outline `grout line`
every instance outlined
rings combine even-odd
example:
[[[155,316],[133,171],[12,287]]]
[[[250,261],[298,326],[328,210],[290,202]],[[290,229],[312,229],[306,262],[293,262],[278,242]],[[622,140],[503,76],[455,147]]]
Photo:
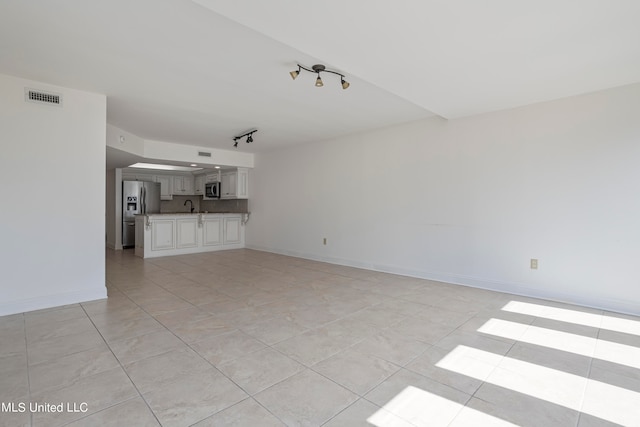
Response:
[[[127,377],[132,385],[151,413],[158,423],[160,425],[162,425],[156,415],[143,395],[124,367],[122,363],[115,354],[107,341],[84,308],[83,306],[82,308],[86,315],[89,319],[98,333],[99,333],[105,344],[117,362],[123,372]],[[115,403],[104,409],[108,409],[115,406],[135,398],[131,398],[124,401]],[[86,416],[93,415],[102,411],[99,411]]]
[[[600,335],[603,331],[601,328],[604,318],[603,313],[600,316],[600,322],[597,333],[596,338],[596,342],[594,347],[593,352],[589,360],[589,364],[586,376],[586,380],[582,393],[580,404],[580,408],[577,421],[576,426],[580,426],[580,421],[584,414],[582,410],[584,409],[584,404],[586,397],[586,391],[588,386],[591,379],[591,373],[597,347]]]
[[[29,346],[26,333],[27,328],[26,325],[26,318],[24,313],[21,314],[22,319],[23,329],[23,334],[25,345],[25,359],[27,371],[27,384],[28,386],[27,393],[30,403],[32,399],[31,380],[31,372],[29,360]],[[29,411],[29,425],[32,426],[33,424],[33,412]]]

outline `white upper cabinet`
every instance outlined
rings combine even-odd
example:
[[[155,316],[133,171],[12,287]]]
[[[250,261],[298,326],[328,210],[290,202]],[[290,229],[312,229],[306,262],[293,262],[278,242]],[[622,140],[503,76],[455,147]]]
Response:
[[[236,198],[236,190],[237,172],[233,172],[229,171],[230,172],[222,172],[221,177],[221,198],[225,199],[226,198]]]
[[[219,172],[213,172],[215,173],[210,173],[206,174],[205,181],[207,183],[215,182],[219,182],[220,181]]]
[[[205,175],[196,175],[194,178],[194,194],[197,195],[203,195],[204,193]]]
[[[221,199],[244,199],[248,198],[248,169],[244,168],[237,168],[237,170],[229,171],[225,171],[221,173]]]
[[[156,175],[155,180],[156,182],[160,183],[161,189],[161,200],[172,200],[173,196],[172,186],[173,184],[171,176],[165,175]]]
[[[194,176],[173,176],[173,195],[194,195]]]

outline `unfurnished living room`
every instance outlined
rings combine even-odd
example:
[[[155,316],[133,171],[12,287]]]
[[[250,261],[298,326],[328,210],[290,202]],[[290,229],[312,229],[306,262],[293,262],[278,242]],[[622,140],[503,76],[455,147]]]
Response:
[[[548,427],[640,426],[640,62],[640,3],[634,0],[450,1],[430,0],[337,2],[185,0],[3,0],[0,4],[0,171],[5,198],[1,206],[0,303],[0,426],[308,426],[338,427],[495,426]]]

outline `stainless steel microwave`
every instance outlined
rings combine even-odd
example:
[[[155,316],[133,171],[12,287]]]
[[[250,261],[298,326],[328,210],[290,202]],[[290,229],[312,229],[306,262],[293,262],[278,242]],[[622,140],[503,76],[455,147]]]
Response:
[[[220,182],[207,182],[209,183],[205,183],[205,190],[203,199],[219,199],[220,197]]]

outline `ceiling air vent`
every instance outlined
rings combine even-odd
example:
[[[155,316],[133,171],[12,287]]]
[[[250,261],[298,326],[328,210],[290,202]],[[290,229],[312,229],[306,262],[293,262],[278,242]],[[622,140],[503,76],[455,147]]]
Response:
[[[25,100],[31,102],[39,103],[44,104],[62,106],[62,96],[59,94],[42,91],[33,89],[25,88]]]
[[[211,157],[211,153],[209,152],[205,152],[199,151],[198,154],[198,156],[203,157],[209,157],[209,158]]]

